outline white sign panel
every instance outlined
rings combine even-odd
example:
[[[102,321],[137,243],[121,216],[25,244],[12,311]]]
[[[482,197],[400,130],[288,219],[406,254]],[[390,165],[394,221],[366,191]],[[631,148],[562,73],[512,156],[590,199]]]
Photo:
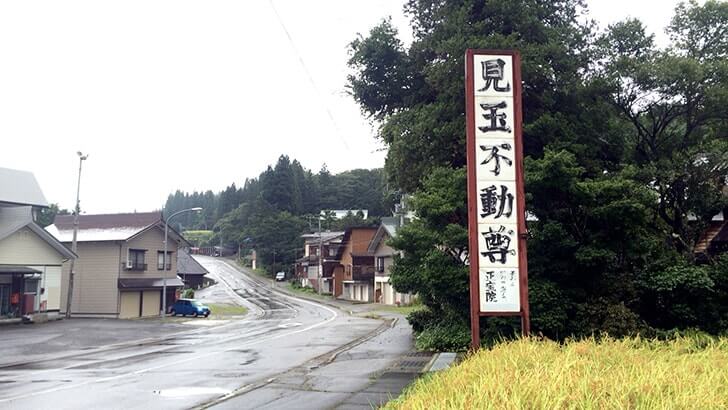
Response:
[[[515,134],[514,125],[515,116],[513,74],[513,57],[509,55],[475,55],[473,59],[476,169],[478,204],[478,231],[479,291],[481,312],[520,312],[518,235],[516,204],[519,199],[516,184]]]

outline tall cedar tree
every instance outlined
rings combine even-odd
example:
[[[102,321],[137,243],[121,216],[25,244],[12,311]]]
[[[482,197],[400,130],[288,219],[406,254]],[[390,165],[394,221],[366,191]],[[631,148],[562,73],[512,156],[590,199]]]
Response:
[[[692,266],[692,246],[701,228],[695,224],[688,233],[690,214],[703,222],[725,206],[726,144],[726,44],[728,25],[725,3],[679,5],[670,28],[673,47],[657,51],[639,23],[629,21],[610,27],[604,34],[595,33],[582,1],[480,1],[410,0],[404,8],[410,17],[415,41],[406,49],[388,20],[352,42],[350,91],[365,113],[380,124],[379,136],[389,147],[385,168],[391,181],[405,192],[413,192],[419,220],[402,229],[393,244],[406,255],[395,262],[391,281],[398,290],[417,292],[430,310],[411,317],[416,330],[442,336],[442,328],[462,332],[467,319],[467,241],[465,199],[464,53],[467,48],[518,49],[522,58],[527,207],[539,220],[529,223],[529,259],[533,329],[556,338],[605,331],[615,335],[694,325],[710,331],[725,330],[726,292],[717,286],[716,265]],[[483,325],[485,333],[514,332],[513,321],[492,318]]]

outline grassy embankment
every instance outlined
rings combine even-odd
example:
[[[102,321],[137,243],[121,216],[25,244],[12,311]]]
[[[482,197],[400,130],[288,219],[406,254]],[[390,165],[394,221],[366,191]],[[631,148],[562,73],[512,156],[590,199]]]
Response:
[[[533,339],[525,339],[497,344],[491,349],[483,349],[453,368],[423,377],[410,387],[403,396],[387,405],[387,409],[560,409],[566,408],[609,409],[728,409],[728,338],[706,338],[681,338],[669,341],[653,341],[640,339],[571,341],[565,344]]]
[[[329,295],[322,295],[317,293],[313,288],[297,286],[295,282],[277,282],[276,285],[277,286],[284,288],[290,292],[304,296],[316,299],[323,300],[330,300],[333,298]]]
[[[234,316],[242,316],[247,313],[248,309],[242,306],[237,305],[225,304],[210,304],[208,306],[212,312],[210,318],[215,319],[228,319]]]

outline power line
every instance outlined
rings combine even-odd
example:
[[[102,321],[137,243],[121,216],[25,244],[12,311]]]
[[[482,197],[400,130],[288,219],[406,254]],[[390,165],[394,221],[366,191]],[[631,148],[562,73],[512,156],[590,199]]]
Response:
[[[293,50],[297,57],[299,62],[305,73],[318,98],[334,128],[335,133],[345,147],[347,151],[350,151],[349,147],[334,117],[310,72],[306,65],[304,60],[286,26],[283,20],[277,10],[272,0],[268,0],[273,11]]]

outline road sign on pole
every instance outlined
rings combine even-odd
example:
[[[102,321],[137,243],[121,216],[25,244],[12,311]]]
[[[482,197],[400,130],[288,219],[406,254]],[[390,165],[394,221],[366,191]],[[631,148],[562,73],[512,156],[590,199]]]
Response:
[[[523,335],[530,333],[527,274],[525,202],[523,163],[520,56],[517,51],[467,49],[466,54],[466,121],[470,271],[471,332],[473,349],[480,346],[480,316],[520,316]]]

